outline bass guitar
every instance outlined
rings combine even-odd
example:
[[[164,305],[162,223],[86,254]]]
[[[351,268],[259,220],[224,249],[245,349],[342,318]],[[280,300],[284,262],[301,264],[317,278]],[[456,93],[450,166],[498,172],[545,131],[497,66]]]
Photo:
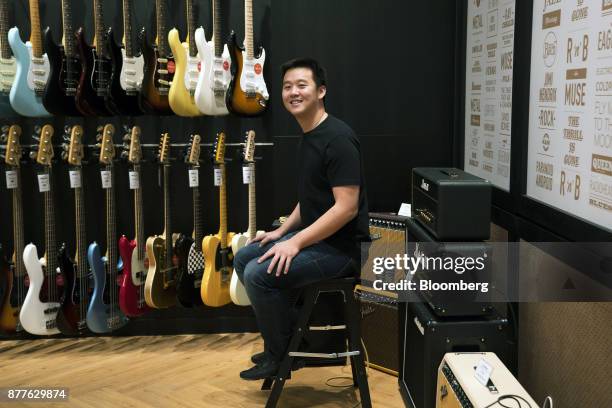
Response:
[[[227,233],[227,204],[225,158],[225,133],[220,133],[217,137],[214,150],[214,159],[215,169],[219,177],[214,177],[219,181],[220,217],[220,231],[215,235],[210,235],[204,238],[202,244],[205,262],[205,266],[201,289],[201,296],[204,304],[210,306],[217,307],[225,305],[231,302],[229,290],[231,276],[233,269],[233,255],[231,243],[234,233]]]
[[[64,243],[60,249],[60,267],[64,284],[63,296],[60,300],[60,309],[57,316],[57,325],[60,332],[66,335],[75,335],[88,333],[86,321],[87,309],[89,302],[88,268],[86,256],[86,230],[85,226],[86,218],[82,180],[82,161],[84,154],[82,141],[83,137],[83,129],[80,125],[76,125],[71,128],[67,126],[63,144],[62,159],[66,160],[70,167],[69,174],[71,187],[74,191],[75,209],[76,248],[74,260],[70,260],[67,251],[67,247]]]
[[[231,242],[232,252],[235,254],[248,243],[246,242],[265,232],[263,231],[257,231],[256,218],[255,160],[254,158],[255,144],[255,132],[251,130],[247,134],[245,142],[245,147],[243,155],[243,169],[244,181],[248,184],[249,194],[248,199],[249,203],[248,220],[248,228],[246,232],[234,235]],[[230,286],[230,296],[234,304],[244,306],[251,304],[243,284],[240,281],[234,269],[231,279]]]
[[[16,74],[16,62],[13,56],[8,42],[9,20],[9,0],[0,0],[0,116],[7,117],[15,116],[16,112],[12,108],[10,104],[9,94]]]
[[[36,246],[31,243],[26,246],[23,253],[23,259],[29,280],[29,287],[23,304],[21,308],[19,318],[22,326],[27,332],[37,335],[49,335],[59,333],[56,318],[60,305],[59,301],[61,294],[58,287],[58,253],[56,243],[56,237],[54,211],[52,173],[52,160],[54,155],[52,143],[53,129],[50,125],[44,125],[40,132],[40,136],[33,136],[34,140],[39,139],[39,148],[31,152],[31,156],[35,156],[38,164],[42,166],[43,170],[38,176],[39,191],[44,194],[45,234],[45,257],[39,260]]]
[[[20,309],[28,289],[26,283],[26,271],[22,256],[24,249],[24,230],[22,200],[21,167],[22,150],[20,143],[21,129],[17,124],[7,128],[3,126],[1,139],[6,142],[6,150],[4,158],[7,168],[6,172],[7,188],[11,190],[12,202],[13,235],[14,251],[11,264],[6,272],[6,281],[5,296],[0,304],[0,331],[11,333],[23,331],[19,318]]]
[[[232,32],[229,43],[230,53],[232,60],[232,75],[233,79],[228,93],[227,106],[234,113],[241,116],[258,116],[265,112],[268,105],[269,96],[263,73],[263,68],[265,61],[265,50],[260,46],[256,55],[254,51],[253,26],[253,0],[245,0],[245,32],[244,49],[238,45],[236,33]]]
[[[201,66],[200,60],[195,42],[195,20],[192,0],[186,0],[188,35],[185,43],[181,43],[179,35],[179,31],[175,28],[170,31],[168,37],[169,46],[175,59],[176,69],[169,93],[169,102],[170,106],[175,113],[180,116],[190,117],[203,115],[195,103],[194,96],[199,74],[199,70]]]
[[[14,80],[11,88],[9,97],[12,108],[21,116],[34,117],[46,117],[51,115],[43,106],[42,99],[44,89],[49,77],[50,67],[47,55],[43,51],[38,0],[29,0],[31,29],[31,39],[24,44],[20,38],[19,29],[15,26],[8,31],[8,41],[17,62],[17,67]]]
[[[193,239],[182,234],[176,242],[176,251],[178,258],[177,297],[180,304],[185,307],[190,307],[202,305],[202,300],[200,294],[200,290],[204,267],[204,259],[202,251],[202,244],[203,232],[201,220],[199,183],[199,162],[201,137],[198,135],[193,135],[186,156],[186,162],[190,165],[189,174],[189,184],[193,194],[193,208],[194,226]]]
[[[211,41],[207,43],[203,27],[198,28],[195,33],[195,38],[196,44],[202,63],[194,97],[197,105],[201,112],[207,115],[225,115],[229,113],[226,103],[226,99],[231,79],[231,61],[229,52],[227,46],[222,43],[221,36],[221,13],[220,0],[213,0],[213,35]]]
[[[153,45],[149,44],[144,33],[141,33],[142,47],[145,64],[145,69],[140,101],[142,111],[165,115],[169,115],[173,113],[170,107],[168,97],[171,83],[172,83],[176,67],[168,45],[168,38],[166,24],[167,0],[156,0],[156,13],[157,37]]]
[[[78,83],[82,68],[77,49],[76,37],[72,23],[72,0],[61,0],[62,12],[63,36],[61,44],[57,45],[53,38],[52,31],[48,26],[44,33],[44,45],[49,59],[50,69],[49,77],[44,90],[42,101],[46,110],[54,115],[69,116],[76,116],[80,114],[75,101]]]
[[[119,290],[117,282],[118,272],[123,267],[118,258],[116,239],[116,218],[114,193],[113,162],[115,155],[113,137],[115,130],[112,125],[108,124],[102,128],[102,134],[98,134],[96,138],[100,144],[99,162],[102,168],[101,172],[102,186],[105,190],[106,208],[106,235],[107,251],[106,256],[102,257],[99,245],[95,242],[89,245],[87,253],[88,262],[94,278],[94,288],[87,312],[86,321],[88,328],[94,333],[107,333],[125,326],[129,320],[120,309],[118,298]]]
[[[146,242],[146,248],[149,265],[145,285],[145,298],[146,302],[150,307],[157,308],[166,308],[175,305],[176,301],[176,280],[177,268],[173,261],[173,244],[177,237],[172,235],[171,212],[170,183],[170,159],[169,155],[170,143],[170,136],[166,133],[162,135],[159,152],[159,161],[163,168],[164,223],[164,233],[160,236],[149,237]]]
[[[119,290],[119,304],[122,311],[129,317],[140,316],[149,310],[144,298],[144,285],[146,278],[148,260],[146,257],[144,231],[144,221],[140,162],[142,158],[142,151],[140,141],[140,128],[135,126],[124,137],[124,141],[129,143],[129,150],[122,152],[123,157],[127,152],[127,160],[133,166],[129,173],[130,187],[134,192],[135,238],[131,241],[123,235],[119,241],[119,250],[123,265],[123,273]]]

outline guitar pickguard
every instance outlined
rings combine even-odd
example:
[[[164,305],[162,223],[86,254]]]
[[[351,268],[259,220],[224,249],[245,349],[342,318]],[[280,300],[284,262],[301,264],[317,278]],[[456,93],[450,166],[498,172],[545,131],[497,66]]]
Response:
[[[92,87],[98,97],[105,97],[110,95],[110,81],[112,73],[112,63],[109,59],[98,57],[95,49],[92,51],[94,59],[94,67],[91,76],[91,81]]]
[[[126,52],[124,48],[122,48],[123,66],[120,75],[120,83],[123,90],[129,95],[135,95],[139,93],[141,88],[144,76],[144,59],[142,55],[135,57],[129,58],[126,56]]]
[[[41,58],[34,57],[31,43],[26,41],[26,46],[30,55],[30,63],[27,78],[27,83],[30,90],[34,91],[37,96],[42,96],[44,89],[49,77],[50,71],[50,66],[47,54],[43,54]]]
[[[265,52],[263,49],[260,57],[255,59],[248,59],[245,51],[242,52],[243,56],[243,64],[240,82],[241,90],[245,93],[247,98],[255,98],[257,93],[261,94],[265,100],[269,100],[269,96],[263,74],[263,68],[265,61]]]
[[[197,250],[194,243],[191,247],[189,251],[188,260],[187,271],[189,275],[193,275],[194,279],[194,287],[198,289],[201,285],[202,278],[205,266],[205,260],[202,252]]]
[[[228,91],[231,80],[231,59],[227,45],[224,45],[222,56],[217,58],[214,53],[214,41],[207,42],[205,36],[203,28],[198,28],[195,35],[196,39],[196,45],[201,58],[202,64],[194,97],[197,105],[201,112],[210,115],[224,115],[229,113],[226,104],[226,95]]]
[[[81,66],[80,62],[78,58],[67,57],[62,52],[62,64],[60,74],[60,89],[64,92],[66,96],[76,96],[77,89],[79,81],[81,70]]]
[[[187,70],[184,78],[185,82],[185,87],[189,92],[191,96],[194,96],[197,85],[200,72],[201,64],[199,57],[190,57],[188,49],[187,50]]]
[[[11,59],[6,59],[0,58],[0,95],[8,95],[12,86],[16,72],[16,61],[14,57],[9,58]]]

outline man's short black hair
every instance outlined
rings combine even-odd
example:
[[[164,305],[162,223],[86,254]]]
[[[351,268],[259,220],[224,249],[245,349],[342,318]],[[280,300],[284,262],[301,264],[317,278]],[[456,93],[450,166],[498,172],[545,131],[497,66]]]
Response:
[[[312,58],[302,57],[290,60],[281,65],[281,80],[283,79],[287,71],[294,68],[309,68],[312,72],[313,78],[317,86],[317,88],[321,86],[327,86],[326,71],[317,61]]]

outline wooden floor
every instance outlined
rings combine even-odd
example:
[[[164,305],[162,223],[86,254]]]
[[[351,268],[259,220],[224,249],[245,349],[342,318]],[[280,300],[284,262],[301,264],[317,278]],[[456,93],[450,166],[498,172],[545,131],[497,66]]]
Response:
[[[243,334],[219,334],[135,337],[105,337],[74,339],[46,339],[7,341],[0,341],[0,388],[15,387],[68,387],[70,395],[68,403],[42,404],[38,402],[3,404],[8,407],[133,407],[263,407],[269,391],[260,391],[261,382],[251,382],[240,380],[238,372],[249,367],[248,357],[262,349],[262,341],[258,334]],[[351,366],[339,367],[305,368],[293,373],[292,379],[287,381],[278,407],[359,407],[359,392],[352,388],[334,388],[325,384],[328,379],[340,376],[351,377]],[[397,378],[369,368],[368,373],[373,407],[403,407],[397,384]],[[338,379],[330,382],[334,385],[349,384],[351,379]]]

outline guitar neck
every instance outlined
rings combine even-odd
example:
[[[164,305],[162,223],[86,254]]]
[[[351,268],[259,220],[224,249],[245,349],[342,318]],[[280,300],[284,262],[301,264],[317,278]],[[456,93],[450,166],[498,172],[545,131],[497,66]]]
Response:
[[[249,185],[249,220],[247,234],[248,238],[251,239],[255,238],[257,229],[256,220],[256,198],[255,167],[255,163],[249,163],[249,167],[251,168],[252,179]]]
[[[202,226],[201,214],[200,199],[200,195],[199,186],[195,186],[197,187],[192,187],[193,195],[193,201],[194,223],[194,228],[195,232],[194,234],[195,242],[195,246],[198,251],[202,250],[203,229]],[[196,171],[199,167],[195,166],[191,168]]]
[[[78,187],[74,189],[75,207],[76,237],[76,260],[78,272],[78,277],[81,279],[85,279],[87,275],[86,246],[87,244],[86,237],[86,231],[85,222],[86,218],[84,202],[84,192],[82,187]],[[75,168],[76,171],[82,172],[80,165],[79,167]]]
[[[219,58],[221,57],[223,50],[222,42],[221,37],[221,7],[220,0],[213,0],[213,35],[215,54],[216,57]]]
[[[188,37],[187,41],[189,45],[189,55],[193,58],[197,56],[197,47],[195,41],[196,22],[194,6],[193,5],[193,0],[186,0],[187,23],[188,29]]]
[[[133,7],[133,0],[123,0],[123,22],[124,34],[123,41],[125,49],[126,57],[131,58],[135,55],[133,45],[132,34],[132,30],[131,19]]]
[[[71,0],[61,0],[62,10],[62,14],[63,34],[62,43],[64,47],[64,51],[67,57],[74,57],[76,54],[75,34],[74,29],[72,23],[72,7]]]
[[[25,277],[25,268],[22,255],[25,247],[22,201],[21,180],[20,170],[17,167],[13,169],[17,172],[17,181],[18,183],[17,188],[13,189],[12,194],[13,231],[14,242],[15,264],[16,275],[19,277]]]
[[[245,0],[245,38],[244,45],[246,50],[247,58],[252,60],[254,57],[254,50],[253,27],[253,11],[252,0]]]
[[[38,0],[29,0],[30,11],[31,33],[30,41],[32,45],[32,53],[35,58],[42,58],[43,52],[41,33],[40,17]]]
[[[48,284],[49,296],[49,301],[53,301],[56,300],[56,290],[55,275],[58,264],[58,257],[56,237],[55,233],[56,231],[54,211],[52,174],[51,169],[48,165],[43,173],[48,176],[49,184],[49,191],[42,193],[44,194],[45,216],[45,248],[46,268],[45,273]]]
[[[99,56],[106,56],[106,47],[104,46],[106,37],[106,32],[104,23],[103,6],[103,0],[94,0],[94,12],[95,34],[95,39],[94,43],[96,48],[96,51]]]
[[[9,4],[8,0],[0,0],[0,56],[4,59],[9,59],[12,54],[8,42],[9,18]]]
[[[170,54],[169,50],[168,39],[168,30],[166,25],[167,5],[166,0],[156,0],[156,13],[157,35],[157,42],[158,52],[161,56],[166,57]]]
[[[220,164],[219,166],[221,173],[221,182],[219,194],[220,200],[220,227],[219,234],[221,238],[221,248],[226,248],[227,238],[227,203],[226,180],[226,171],[225,164]]]
[[[170,165],[165,163],[163,167],[164,189],[164,214],[165,248],[165,259],[166,263],[165,267],[169,269],[172,265],[172,236],[171,213],[170,184]]]
[[[134,199],[135,221],[135,233],[137,245],[139,261],[140,260],[144,259],[145,248],[144,227],[143,203],[141,183],[140,170],[140,165],[134,165],[133,171],[137,173],[138,181],[138,186],[140,187],[134,190]]]
[[[106,189],[106,204],[107,240],[107,264],[112,277],[116,276],[117,270],[117,264],[118,258],[116,240],[116,213],[114,195],[114,188],[113,165],[112,163],[106,165],[105,170],[110,172],[111,187]],[[114,279],[110,281],[114,283]]]

